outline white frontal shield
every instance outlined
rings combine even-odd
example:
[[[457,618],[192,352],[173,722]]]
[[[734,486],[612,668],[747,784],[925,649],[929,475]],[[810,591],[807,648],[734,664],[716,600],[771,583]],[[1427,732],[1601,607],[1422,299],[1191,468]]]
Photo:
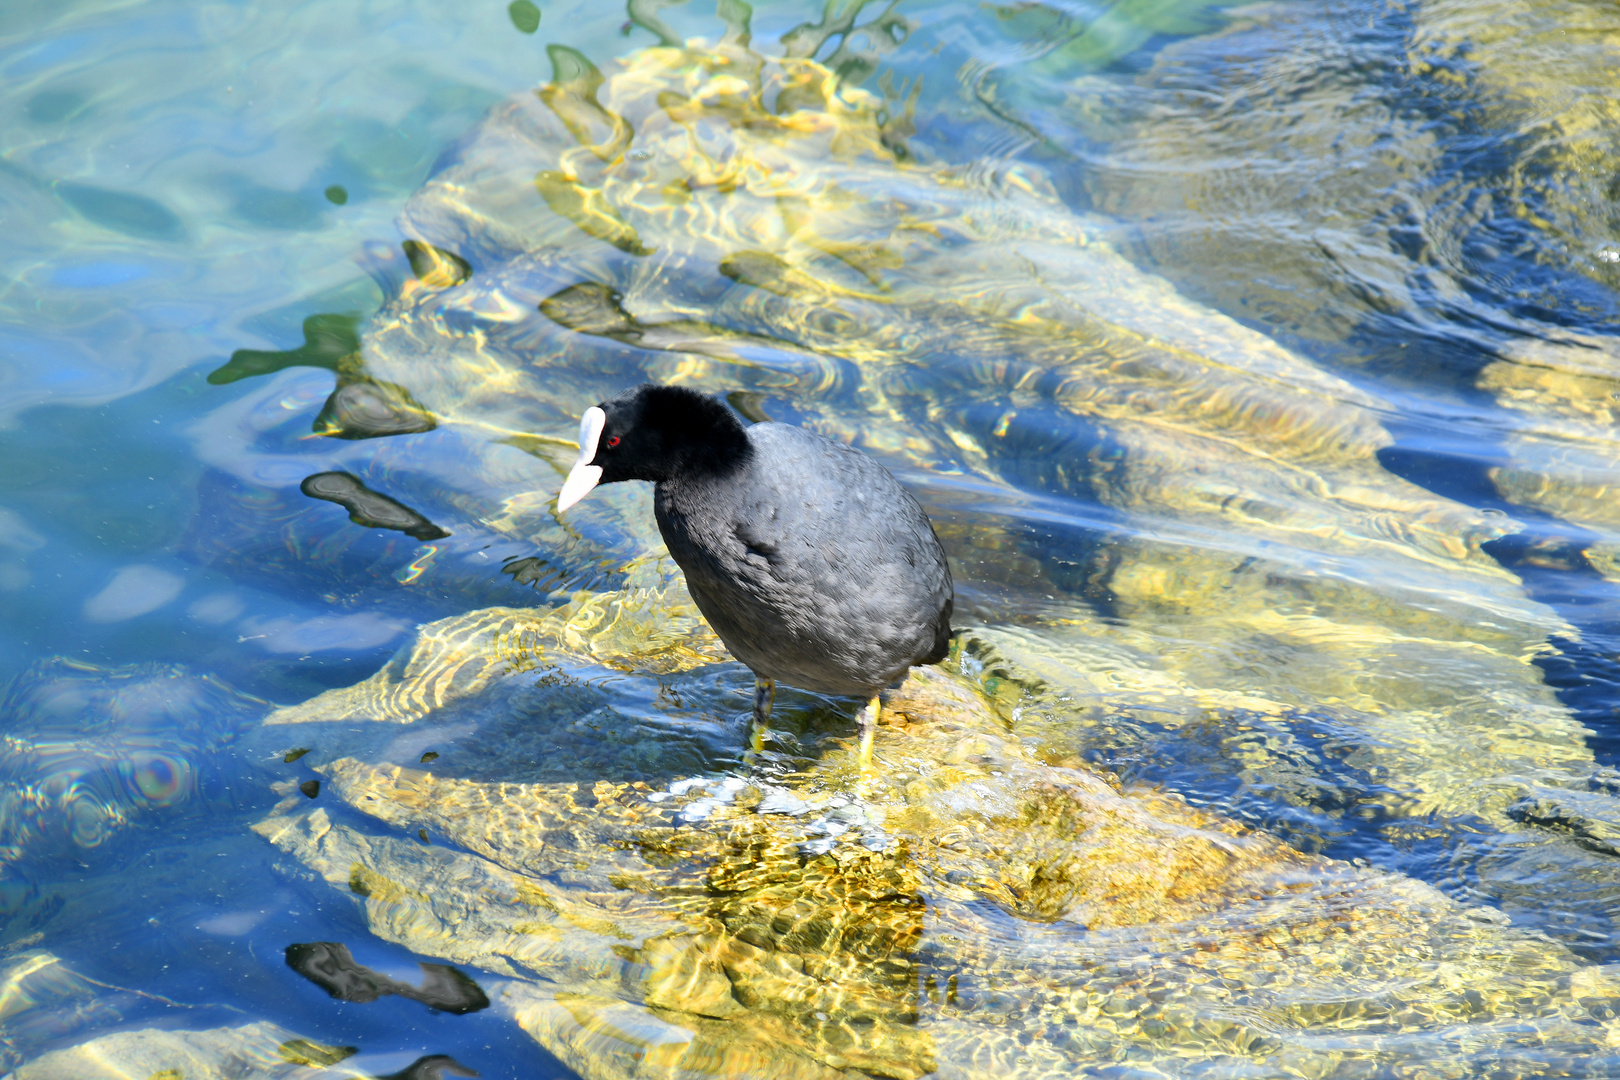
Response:
[[[604,411],[598,407],[590,407],[582,416],[579,439],[580,455],[566,479],[558,497],[558,513],[565,511],[581,499],[600,482],[603,471],[601,467],[589,463],[595,458],[606,419]]]

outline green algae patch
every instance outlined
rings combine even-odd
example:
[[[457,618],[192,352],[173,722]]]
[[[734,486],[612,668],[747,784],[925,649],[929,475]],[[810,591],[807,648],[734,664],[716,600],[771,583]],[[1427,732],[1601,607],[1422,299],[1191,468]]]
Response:
[[[159,202],[146,196],[75,182],[62,181],[52,185],[52,189],[59,198],[82,217],[107,229],[137,238],[179,243],[187,237],[187,231],[181,219],[171,210]]]
[[[229,362],[208,375],[207,382],[216,385],[228,384],[244,378],[267,375],[295,366],[313,367],[336,371],[360,353],[360,339],[357,329],[361,317],[357,314],[328,314],[309,315],[303,322],[304,344],[292,350],[272,351],[241,349],[234,352]]]
[[[333,1046],[299,1038],[282,1043],[277,1049],[283,1059],[294,1064],[322,1068],[330,1067],[358,1053],[358,1048],[351,1046]]]
[[[514,27],[522,33],[532,35],[537,31],[540,25],[542,16],[541,9],[529,0],[513,0],[508,7],[508,15]]]

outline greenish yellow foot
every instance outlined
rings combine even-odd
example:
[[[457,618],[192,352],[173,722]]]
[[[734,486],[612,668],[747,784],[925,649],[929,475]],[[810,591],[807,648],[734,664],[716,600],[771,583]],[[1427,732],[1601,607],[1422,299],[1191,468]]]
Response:
[[[858,760],[858,766],[863,773],[871,769],[873,741],[881,710],[881,695],[875,695],[861,713],[861,733]]]
[[[774,680],[756,677],[753,714],[753,720],[750,737],[750,745],[752,753],[758,753],[763,750],[771,712],[774,700]]]

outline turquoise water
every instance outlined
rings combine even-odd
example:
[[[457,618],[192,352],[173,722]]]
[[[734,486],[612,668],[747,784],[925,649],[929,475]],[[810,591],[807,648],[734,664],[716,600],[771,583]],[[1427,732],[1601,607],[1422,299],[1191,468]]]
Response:
[[[1163,397],[1113,340],[1094,393],[1053,374],[1007,375],[1048,309],[1011,298],[981,341],[897,286],[883,324],[916,325],[915,367],[853,390],[843,367],[820,399],[791,380],[735,376],[755,409],[859,437],[923,496],[952,555],[964,624],[999,632],[1084,623],[1099,652],[1029,649],[1050,687],[1136,664],[1177,687],[1233,695],[1201,716],[1181,701],[1055,717],[1026,736],[1047,754],[1216,810],[1309,852],[1405,875],[1603,966],[1618,961],[1620,684],[1620,448],[1612,434],[1620,396],[1619,17],[1570,5],[1089,3],[756,4],[748,28],[759,54],[812,56],[885,103],[901,159],[1048,196],[1090,236],[1174,291],[1113,283],[1109,310],[1158,311],[1152,334],[1191,355],[1216,331],[1237,342],[1192,394]],[[616,587],[646,539],[606,516],[559,540],[502,501],[556,486],[541,460],[487,469],[486,443],[374,317],[433,273],[407,256],[406,201],[466,157],[489,110],[567,72],[564,45],[601,69],[659,44],[734,34],[740,5],[577,5],[51,3],[14,0],[0,14],[0,216],[7,242],[0,305],[0,707],[0,963],[44,949],[77,974],[0,1019],[0,1071],[111,1030],[271,1022],[361,1053],[348,1063],[379,1076],[442,1053],[489,1076],[575,1076],[497,1010],[453,1016],[398,997],[341,1006],[285,966],[291,942],[345,941],[361,964],[412,982],[418,956],[374,936],[361,910],[248,830],[284,793],[236,741],[271,710],[370,677],[425,623],[485,607],[554,604],[571,589]],[[565,352],[538,334],[534,364],[556,396],[483,414],[566,440],[577,411],[681,347]],[[363,339],[378,355],[367,386],[396,379],[445,420],[386,438],[328,438],[320,420],[342,360]],[[416,534],[358,524],[299,485],[333,471],[351,473],[440,528]],[[669,310],[735,333],[764,331],[697,287]],[[990,264],[949,281],[984,312],[1002,301],[1006,268]],[[474,278],[516,254],[471,210]],[[774,326],[772,343],[834,355],[823,326]],[[1244,397],[1256,383],[1283,400],[1323,400],[1319,425]],[[1220,458],[1223,430],[1266,453]],[[1041,268],[1059,294],[1089,272]],[[547,270],[523,287],[549,290],[574,278]],[[836,363],[876,369],[857,341]],[[875,283],[886,264],[839,255]],[[1160,692],[1122,679],[1120,697]]]

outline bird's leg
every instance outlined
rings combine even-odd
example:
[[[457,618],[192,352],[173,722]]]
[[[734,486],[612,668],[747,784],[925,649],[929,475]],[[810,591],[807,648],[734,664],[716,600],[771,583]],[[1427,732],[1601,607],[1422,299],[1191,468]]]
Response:
[[[870,767],[874,736],[881,709],[881,695],[875,695],[860,713],[861,732],[858,762],[863,771]]]
[[[750,741],[752,750],[756,753],[763,750],[765,737],[773,705],[775,684],[773,679],[756,677],[755,684],[752,731]]]

